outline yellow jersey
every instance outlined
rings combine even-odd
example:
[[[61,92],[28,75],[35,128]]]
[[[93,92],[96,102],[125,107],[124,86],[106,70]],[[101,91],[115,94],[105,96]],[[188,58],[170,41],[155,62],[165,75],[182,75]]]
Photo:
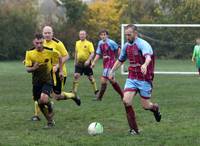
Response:
[[[61,41],[55,38],[54,38],[50,41],[48,41],[44,40],[43,45],[45,47],[56,49],[61,55],[63,57],[67,55],[69,55],[67,50],[64,45]],[[66,65],[64,62],[63,67],[63,74],[66,78],[67,75],[67,72]]]
[[[77,55],[77,62],[83,63],[83,62],[87,61],[88,57],[89,59],[90,54],[94,52],[94,47],[92,43],[93,42],[87,41],[89,40],[85,40],[83,41],[80,40],[76,42],[75,50]]]
[[[39,68],[35,70],[32,74],[33,74],[32,78],[32,82],[35,86],[37,84],[50,83],[52,80],[51,76],[52,64],[57,64],[58,59],[54,59],[57,58],[59,58],[60,53],[56,50],[51,48],[47,48],[45,46],[43,51],[38,51],[35,49],[31,49],[33,50],[26,51],[25,62],[25,66],[28,67],[32,67],[36,62],[39,63]]]

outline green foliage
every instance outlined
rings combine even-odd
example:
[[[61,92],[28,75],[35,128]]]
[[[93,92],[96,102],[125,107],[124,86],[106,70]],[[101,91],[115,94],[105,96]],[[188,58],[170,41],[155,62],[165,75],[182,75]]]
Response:
[[[32,7],[30,6],[30,2],[23,3],[11,2],[13,3],[9,3],[1,4],[0,15],[0,21],[1,19],[0,28],[0,45],[1,43],[0,50],[0,60],[11,59],[19,59],[23,57],[25,50],[31,47],[33,35],[35,31],[36,27],[36,13]]]
[[[155,1],[143,0],[118,0],[121,2],[123,10],[123,14],[121,19],[121,23],[136,23],[140,24],[144,23],[163,24],[200,24],[200,12],[198,8],[200,5],[200,0],[161,0],[155,4]],[[198,37],[200,32],[199,28],[184,28],[180,29],[180,28],[176,29],[166,28],[161,30],[157,29],[148,28],[143,30],[141,28],[141,33],[151,38],[145,38],[151,43],[155,50],[158,58],[190,58],[192,50],[193,50],[194,40]]]
[[[151,23],[155,24],[172,23],[176,24],[180,23],[187,24],[200,24],[200,12],[198,8],[200,7],[200,0],[161,0],[157,2],[153,0],[96,0],[88,5],[80,0],[62,0],[66,9],[66,19],[60,19],[52,24],[56,37],[65,43],[69,51],[73,55],[75,42],[78,38],[78,34],[79,30],[84,29],[88,32],[88,39],[92,41],[96,46],[98,39],[98,32],[102,29],[108,29],[111,38],[120,43],[120,24],[129,23]],[[48,20],[48,18],[38,17],[38,13],[36,11],[37,1],[25,0],[5,0],[0,2],[1,3],[0,14],[0,45],[0,60],[11,59],[18,59],[22,58],[26,49],[32,46],[32,39],[33,35],[36,30],[42,30],[38,26],[42,27],[43,24],[50,24],[47,22],[43,22]],[[172,52],[168,52],[166,45],[160,45],[159,48],[158,57],[171,58],[187,58],[191,57],[185,54],[192,52],[194,37],[198,37],[199,31],[184,29],[175,36],[174,32],[166,29],[164,33],[150,31],[152,38],[159,39],[166,42],[173,39],[173,43],[188,42],[191,44],[184,47],[180,45],[179,46],[175,45],[171,47]],[[154,45],[155,45],[155,42],[150,42]],[[43,19],[41,21],[37,18]]]
[[[121,18],[121,22],[124,23],[154,23],[154,19],[159,15],[158,7],[160,6],[152,0],[119,0],[121,4],[123,9],[123,13]]]
[[[86,4],[79,0],[63,0],[64,4],[64,6],[66,9],[66,13],[67,21],[62,24],[58,24],[58,23],[53,24],[54,28],[55,36],[61,40],[62,41],[63,41],[67,49],[70,53],[73,58],[73,54],[76,40],[78,40],[78,33],[81,29],[85,29],[85,24],[86,14],[88,10],[88,6]]]
[[[117,0],[105,0],[107,1],[96,0],[95,2],[89,5],[89,12],[87,16],[87,18],[85,22],[86,23],[89,34],[93,37],[91,37],[96,43],[98,40],[98,32],[103,29],[107,29],[109,32],[111,38],[117,41],[119,41],[120,37],[120,18],[122,11]]]
[[[68,21],[69,24],[78,26],[80,23],[81,25],[81,20],[85,19],[84,18],[84,14],[87,9],[87,5],[81,1],[79,0],[63,0],[63,1],[65,5]]]

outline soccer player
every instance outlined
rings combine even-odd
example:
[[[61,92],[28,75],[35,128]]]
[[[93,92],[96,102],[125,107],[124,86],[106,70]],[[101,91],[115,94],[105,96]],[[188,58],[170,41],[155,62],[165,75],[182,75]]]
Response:
[[[39,108],[37,99],[32,96],[32,98],[34,102],[34,116],[31,117],[31,120],[34,121],[40,121],[41,120],[39,116],[40,110],[40,108]],[[27,52],[35,49],[35,47],[31,48],[31,49],[26,51],[26,53],[29,53]],[[25,58],[22,62],[25,66]],[[53,102],[52,101],[52,103],[53,103]]]
[[[58,100],[63,100],[70,99],[74,100],[77,105],[80,106],[81,102],[78,96],[74,93],[62,92],[63,87],[64,87],[67,75],[66,65],[65,64],[68,59],[69,59],[69,55],[63,43],[59,40],[54,37],[53,36],[53,31],[52,27],[48,26],[45,26],[43,29],[43,36],[45,40],[44,41],[43,46],[55,49],[56,50],[61,54],[62,58],[62,63],[64,78],[62,81],[59,77],[59,68],[60,68],[59,64],[53,65],[53,71],[52,69],[53,75],[53,79],[54,83],[53,90],[53,97]]]
[[[198,68],[199,76],[200,74],[200,38],[197,38],[196,40],[196,44],[194,48],[192,58],[192,62],[196,63],[196,67]]]
[[[112,68],[115,62],[115,57],[117,52],[118,55],[120,51],[119,45],[118,47],[117,43],[110,39],[108,37],[109,34],[107,30],[104,30],[100,31],[99,35],[101,39],[101,41],[99,41],[97,50],[96,51],[96,55],[91,67],[94,67],[97,61],[100,57],[101,55],[103,58],[103,74],[101,78],[101,87],[99,92],[97,95],[96,100],[101,100],[106,89],[107,85],[107,81],[109,81],[116,92],[120,95],[121,99],[123,99],[123,92],[120,87],[118,83],[115,80],[114,76],[111,77],[113,78],[109,78],[109,75]],[[133,110],[132,106],[127,106],[124,104],[125,109],[128,122],[133,128],[135,124],[135,121],[132,114]]]
[[[53,114],[54,116],[52,105],[49,99],[52,89],[52,80],[51,78],[52,62],[53,64],[59,61],[59,65],[62,65],[62,60],[60,53],[54,49],[45,47],[43,47],[43,38],[42,34],[36,34],[34,39],[33,42],[35,48],[32,50],[26,52],[25,63],[26,69],[28,73],[32,73],[33,94],[34,100],[36,100],[37,101],[41,111],[47,120],[47,124],[46,128],[50,128],[54,126],[55,124],[54,120],[53,119]],[[59,74],[61,81],[63,78],[63,73],[62,66],[59,69]]]
[[[93,87],[94,94],[96,95],[98,92],[97,85],[96,87],[96,82],[93,75],[93,71],[91,67],[90,67],[92,59],[93,59],[94,55],[94,48],[92,42],[91,42],[86,39],[87,34],[85,30],[81,30],[79,33],[79,36],[80,40],[76,42],[75,51],[75,58],[74,62],[75,66],[74,80],[73,85],[73,92],[77,93],[78,86],[79,84],[79,80],[82,74],[86,75],[90,81]]]
[[[128,107],[132,105],[132,101],[134,96],[138,93],[140,94],[141,98],[141,103],[144,109],[153,112],[156,121],[160,123],[161,117],[161,113],[159,112],[159,108],[158,104],[154,103],[151,102],[152,83],[154,75],[154,56],[153,51],[149,43],[141,38],[138,37],[137,28],[135,25],[129,25],[125,26],[125,34],[127,41],[121,51],[120,55],[118,59],[115,63],[113,67],[110,72],[109,78],[113,78],[113,74],[122,64],[126,59],[128,59],[130,64],[128,69],[129,73],[128,78],[126,81],[124,89],[124,95],[123,100],[124,104]],[[135,113],[134,110],[129,110],[133,122],[129,123],[130,129],[130,134],[139,134],[139,132],[135,117]]]
[[[110,79],[107,77],[109,77],[109,73],[115,62],[115,57],[119,50],[120,50],[118,45],[117,44],[117,43],[112,40],[108,38],[108,34],[109,35],[107,30],[102,30],[99,32],[99,36],[101,40],[99,41],[98,46],[96,51],[96,55],[94,60],[91,65],[92,69],[93,68],[100,57],[102,56],[103,60],[103,73],[101,79],[101,87],[99,92],[97,95],[96,100],[102,100],[102,99],[107,87],[107,81],[109,81],[116,92],[122,97],[123,97],[123,92],[120,87],[118,83],[115,81],[114,77]]]

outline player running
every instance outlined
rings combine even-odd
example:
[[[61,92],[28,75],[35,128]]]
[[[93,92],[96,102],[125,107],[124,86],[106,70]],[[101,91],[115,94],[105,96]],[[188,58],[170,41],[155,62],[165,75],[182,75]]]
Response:
[[[62,64],[62,58],[59,52],[54,49],[45,47],[43,47],[43,38],[42,34],[37,34],[36,33],[34,41],[33,39],[34,48],[33,49],[26,52],[25,63],[26,69],[28,73],[32,73],[33,94],[34,100],[38,102],[40,109],[47,120],[47,124],[44,128],[49,128],[54,127],[55,123],[53,119],[53,114],[54,116],[52,105],[49,99],[49,97],[51,93],[53,85],[51,76],[52,64],[57,63],[57,61],[59,61],[59,65],[63,65]],[[63,73],[62,66],[59,69],[59,76],[62,81],[63,78]]]
[[[99,36],[101,39],[98,44],[97,50],[96,51],[96,55],[94,60],[91,65],[91,68],[95,68],[94,67],[96,63],[102,55],[103,61],[103,73],[101,79],[101,87],[99,92],[97,95],[96,100],[102,100],[102,99],[107,87],[107,82],[109,81],[116,92],[122,97],[123,97],[123,92],[120,87],[118,83],[116,82],[114,77],[110,79],[107,77],[109,77],[109,73],[113,66],[115,62],[115,57],[120,51],[118,44],[112,40],[108,38],[108,34],[109,35],[107,30],[102,30],[99,32]]]
[[[161,118],[161,115],[159,111],[159,105],[150,101],[152,89],[152,83],[154,75],[154,56],[153,51],[149,43],[142,39],[138,37],[137,29],[135,25],[127,25],[125,28],[125,34],[127,41],[124,46],[117,61],[115,63],[111,71],[110,72],[109,78],[113,79],[113,74],[122,64],[126,59],[128,59],[130,64],[128,69],[129,73],[128,78],[126,81],[124,89],[124,95],[123,100],[124,104],[128,107],[132,105],[132,101],[134,96],[138,93],[140,94],[141,98],[141,103],[144,109],[146,110],[150,110],[154,115],[157,122],[160,122]],[[129,110],[133,122],[129,123],[130,129],[130,134],[139,134],[139,132],[135,117],[135,113],[134,110]]]
[[[70,92],[70,93],[62,91],[66,81],[67,73],[66,65],[65,64],[68,59],[69,59],[69,55],[63,43],[59,40],[54,37],[53,36],[53,31],[52,27],[48,26],[45,26],[43,29],[43,36],[45,40],[44,41],[43,46],[55,49],[56,50],[61,54],[62,58],[62,63],[64,79],[62,81],[59,77],[59,68],[60,68],[59,64],[53,65],[53,71],[52,69],[53,76],[52,74],[54,83],[53,90],[53,96],[54,96],[56,100],[63,100],[70,99],[74,100],[77,105],[80,106],[81,102],[78,96],[74,93]]]

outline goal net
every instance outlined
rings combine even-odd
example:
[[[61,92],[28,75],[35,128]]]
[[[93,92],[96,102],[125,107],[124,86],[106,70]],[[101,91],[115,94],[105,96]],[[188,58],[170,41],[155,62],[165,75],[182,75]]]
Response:
[[[144,39],[151,44],[152,47],[154,51],[156,57],[156,61],[155,74],[197,74],[195,66],[191,61],[192,52],[196,42],[195,40],[200,37],[200,24],[134,24],[136,25],[138,30],[139,36],[140,37]],[[124,29],[127,24],[122,24],[121,27],[121,48],[123,48],[123,46],[126,40],[125,41]],[[125,75],[128,74],[128,61],[127,61],[122,65],[121,70],[121,74]]]

